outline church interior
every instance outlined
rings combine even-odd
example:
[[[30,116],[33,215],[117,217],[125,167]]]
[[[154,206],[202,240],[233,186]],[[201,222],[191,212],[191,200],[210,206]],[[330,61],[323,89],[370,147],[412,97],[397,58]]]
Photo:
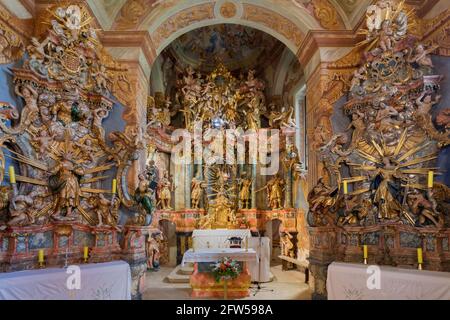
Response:
[[[0,300],[255,300],[309,300],[450,299],[450,0],[0,0]]]

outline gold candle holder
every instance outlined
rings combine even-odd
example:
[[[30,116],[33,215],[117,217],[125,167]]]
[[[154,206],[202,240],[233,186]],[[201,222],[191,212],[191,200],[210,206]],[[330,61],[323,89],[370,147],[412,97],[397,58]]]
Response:
[[[418,248],[417,249],[417,258],[418,266],[418,270],[422,270],[423,258],[423,251],[421,247],[420,247]]]
[[[38,265],[40,269],[45,268],[45,267],[44,250],[40,249],[38,252]]]
[[[89,249],[86,245],[83,249],[83,261],[84,263],[88,263],[89,253]]]

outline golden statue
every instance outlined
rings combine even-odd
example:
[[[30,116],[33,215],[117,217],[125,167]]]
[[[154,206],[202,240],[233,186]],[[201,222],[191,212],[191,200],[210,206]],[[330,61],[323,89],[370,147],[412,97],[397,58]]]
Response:
[[[251,192],[252,179],[245,178],[240,181],[239,201],[240,200],[242,209],[250,209],[251,196]]]
[[[160,185],[159,196],[159,202],[160,200],[162,210],[172,210],[172,208],[170,205],[172,197],[171,192],[174,191],[173,185],[169,175],[169,171],[165,170],[162,178],[159,185]]]
[[[232,205],[229,200],[224,193],[219,193],[213,204],[210,204],[210,208],[212,211],[212,216],[213,220],[211,222],[211,228],[215,229],[224,228],[231,228],[235,225],[236,221],[235,213]]]
[[[192,179],[191,186],[191,204],[193,209],[199,209],[199,207],[200,201],[203,195],[203,190],[205,186],[204,181],[200,180],[195,177]]]
[[[402,211],[402,207],[392,194],[389,187],[390,183],[393,183],[395,178],[400,178],[399,173],[401,172],[397,172],[397,167],[391,164],[390,158],[384,157],[383,160],[384,167],[379,168],[377,176],[381,178],[380,182],[374,196],[374,204],[376,204],[379,210],[379,218],[384,219],[393,219],[398,217]]]
[[[84,173],[84,171],[81,167],[76,165],[73,161],[71,153],[64,153],[61,160],[59,162],[52,170],[52,175],[50,178],[50,186],[57,195],[57,201],[56,201],[54,217],[58,219],[62,218],[61,213],[63,208],[67,209],[65,218],[72,218],[73,209],[77,208],[80,203],[80,199],[81,191],[77,175],[81,177]]]
[[[258,191],[264,190],[265,189],[267,190],[268,198],[268,203],[269,207],[273,210],[282,208],[283,188],[284,184],[285,184],[284,180],[277,175],[267,182],[266,186]]]

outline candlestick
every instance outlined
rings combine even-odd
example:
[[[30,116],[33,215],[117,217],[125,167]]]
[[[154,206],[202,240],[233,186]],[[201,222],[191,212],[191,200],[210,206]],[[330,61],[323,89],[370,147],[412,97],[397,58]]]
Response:
[[[434,173],[433,171],[429,171],[428,174],[428,188],[433,188],[434,180]]]
[[[247,252],[248,250],[248,237],[246,237],[245,240],[245,248]]]
[[[112,194],[116,194],[117,192],[117,181],[118,180],[114,179],[112,181]]]
[[[67,270],[68,264],[68,248],[66,248],[65,257],[65,261],[64,268],[66,268]]]
[[[42,268],[44,267],[44,250],[42,249],[41,248],[38,252],[38,259],[39,267]]]
[[[345,196],[347,193],[348,195],[348,181],[343,181],[343,186]]]
[[[12,184],[16,184],[16,179],[14,166],[9,166],[9,170],[10,182]]]
[[[363,245],[363,252],[364,264],[367,264],[368,254],[368,247],[367,245]]]
[[[422,270],[423,259],[423,255],[422,248],[417,248],[417,253],[418,269],[421,270]]]
[[[83,250],[83,255],[84,263],[87,263],[89,251],[89,249],[86,245]]]

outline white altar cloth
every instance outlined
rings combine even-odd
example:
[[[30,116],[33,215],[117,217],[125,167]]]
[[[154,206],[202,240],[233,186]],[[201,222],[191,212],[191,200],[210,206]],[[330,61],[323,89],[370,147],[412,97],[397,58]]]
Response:
[[[0,300],[131,300],[131,273],[129,264],[123,261],[116,261],[105,263],[79,265],[80,269],[80,289],[69,289],[67,285],[68,280],[74,273],[68,274],[64,268],[56,268],[40,269],[6,273],[0,273]]]
[[[374,274],[372,270],[369,274],[367,268],[371,265],[355,264],[334,262],[328,267],[327,286],[328,300],[426,300],[430,299],[437,300],[450,300],[450,273],[411,269],[404,269],[386,266],[379,266],[380,270],[380,289],[376,288],[374,280]],[[370,286],[374,289],[369,289],[367,284],[368,278]]]
[[[229,243],[228,239],[232,237],[239,237],[243,239],[243,246],[245,242],[245,238],[251,238],[251,233],[249,229],[215,229],[199,230],[197,229],[193,231],[192,238],[193,244],[196,249],[213,248],[229,248]]]
[[[257,261],[257,256],[255,250],[249,248],[248,250],[244,249],[234,248],[222,248],[220,249],[217,248],[213,249],[199,249],[194,251],[190,249],[186,251],[183,257],[182,264],[183,266],[189,262],[193,263],[198,262],[216,262],[220,259],[224,257],[229,257],[237,261],[252,262]]]

